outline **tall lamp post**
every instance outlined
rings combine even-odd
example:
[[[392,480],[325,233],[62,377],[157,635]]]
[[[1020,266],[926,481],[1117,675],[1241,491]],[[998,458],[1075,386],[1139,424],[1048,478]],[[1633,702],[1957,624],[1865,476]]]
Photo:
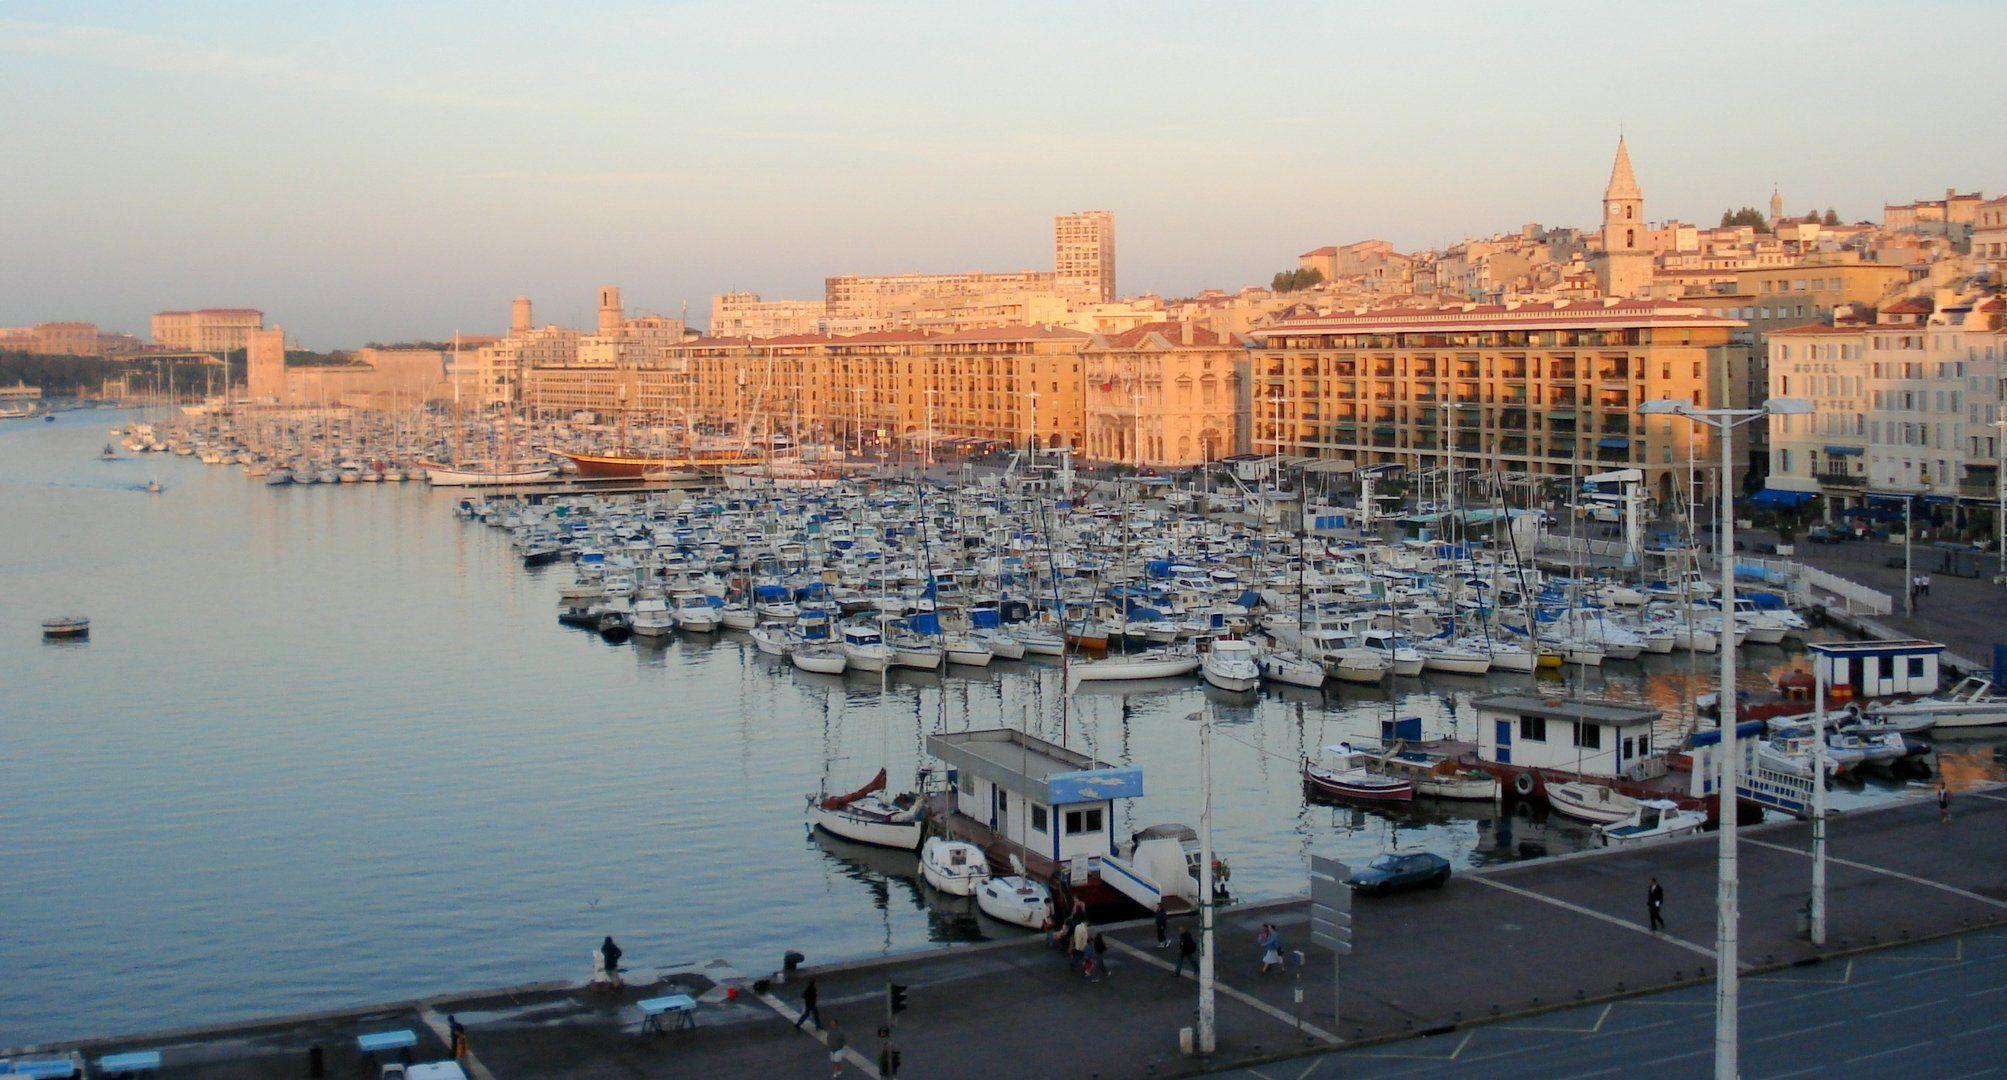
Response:
[[[2001,581],[2007,584],[2007,416],[2001,416],[1990,423],[1996,432],[1994,439],[1997,453],[1996,476],[1996,515],[1998,567],[1998,574]],[[1997,410],[2004,408],[1996,405]]]
[[[1737,735],[1736,660],[1733,632],[1735,613],[1732,483],[1733,471],[1732,439],[1734,428],[1768,416],[1805,414],[1814,411],[1809,401],[1774,397],[1756,409],[1702,409],[1683,399],[1657,399],[1640,404],[1638,415],[1678,415],[1715,429],[1720,447],[1722,474],[1718,504],[1719,521],[1720,607],[1724,633],[1720,653],[1719,720],[1719,777],[1716,788],[1720,822],[1718,855],[1715,1074],[1718,1080],[1731,1080],[1738,1075],[1738,962],[1739,909],[1736,852],[1740,747]]]

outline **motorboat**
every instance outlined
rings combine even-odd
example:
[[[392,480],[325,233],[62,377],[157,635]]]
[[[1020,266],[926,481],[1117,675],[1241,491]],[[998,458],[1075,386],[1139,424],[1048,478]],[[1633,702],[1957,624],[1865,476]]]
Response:
[[[779,657],[789,656],[793,640],[786,626],[777,622],[762,622],[754,627],[749,633],[757,650],[763,654]]]
[[[793,646],[787,654],[789,660],[797,669],[811,673],[839,675],[844,673],[848,666],[847,655],[834,644],[821,643],[817,644],[801,644]]]
[[[1051,891],[1047,885],[1024,875],[1022,863],[1016,855],[1012,855],[1012,874],[994,875],[980,882],[975,892],[978,909],[984,914],[1001,922],[1028,929],[1040,929],[1053,911]]]
[[[1639,846],[1689,835],[1699,830],[1706,820],[1704,811],[1681,809],[1674,801],[1663,799],[1638,799],[1634,810],[1627,816],[1617,821],[1597,824],[1596,831],[1598,845],[1609,847]]]
[[[632,631],[638,635],[655,637],[669,635],[675,627],[674,619],[665,599],[657,592],[651,590],[645,592],[634,601],[630,617]]]
[[[721,625],[728,629],[750,631],[758,625],[759,616],[753,607],[742,603],[727,603],[717,609]]]
[[[1342,681],[1363,684],[1380,684],[1392,671],[1395,664],[1385,651],[1357,646],[1347,646],[1325,653],[1323,660],[1327,673]]]
[[[1445,673],[1469,675],[1484,675],[1492,665],[1492,656],[1488,650],[1461,642],[1432,639],[1417,643],[1415,648],[1423,657],[1425,670]]]
[[[924,803],[916,794],[908,793],[889,798],[884,793],[887,783],[887,773],[882,767],[871,782],[851,793],[819,798],[810,795],[810,818],[814,826],[841,838],[874,846],[910,851],[920,848],[926,824]]]
[[[41,625],[42,634],[45,639],[82,638],[90,635],[90,621],[87,617],[79,615],[71,615],[44,619]]]
[[[1361,635],[1360,644],[1367,648],[1382,652],[1391,662],[1393,673],[1401,677],[1418,677],[1424,669],[1426,662],[1423,654],[1392,632],[1381,630],[1368,630]]]
[[[673,610],[675,622],[679,629],[694,632],[708,632],[716,630],[719,625],[718,609],[711,606],[699,593],[685,593],[677,597]]]
[[[921,847],[920,867],[923,878],[938,891],[955,896],[970,896],[975,894],[979,885],[990,877],[988,861],[981,848],[972,843],[935,836],[928,838]]]
[[[1293,651],[1270,649],[1262,652],[1256,660],[1262,677],[1276,683],[1314,688],[1321,687],[1328,675],[1322,664],[1308,659]]]
[[[1305,784],[1312,794],[1347,801],[1388,802],[1410,802],[1415,796],[1415,787],[1410,779],[1367,768],[1368,757],[1345,743],[1324,747],[1325,763],[1306,761],[1302,770]]]
[[[2007,725],[2007,696],[1987,676],[1973,675],[1963,679],[1950,690],[1942,694],[1910,701],[1874,705],[1867,710],[1868,716],[1899,723],[1921,717],[1927,718],[1935,728],[1954,729]]]
[[[1221,690],[1238,693],[1255,690],[1262,675],[1251,643],[1243,639],[1222,638],[1213,642],[1200,663],[1201,676],[1207,683]]]
[[[1577,780],[1545,784],[1545,794],[1553,810],[1567,817],[1595,824],[1607,824],[1626,820],[1636,812],[1639,800],[1616,791],[1605,785]]]
[[[610,642],[622,642],[628,640],[633,632],[630,614],[626,611],[609,610],[599,613],[595,626],[601,637]]]
[[[945,653],[941,644],[930,636],[910,632],[898,632],[891,637],[892,659],[893,666],[921,670],[938,670],[944,662]]]
[[[968,636],[970,641],[988,650],[994,658],[1013,660],[1022,660],[1027,651],[1025,644],[1011,632],[999,629],[979,629],[971,632]]]
[[[885,671],[894,661],[894,649],[886,643],[877,627],[858,623],[847,623],[842,629],[838,646],[850,669],[871,672]]]
[[[1126,849],[1103,856],[1101,881],[1133,900],[1147,912],[1181,903],[1197,907],[1200,896],[1201,851],[1196,831],[1183,824],[1167,823],[1149,826],[1135,833]],[[1224,895],[1226,874],[1218,871],[1213,876],[1215,890]],[[1216,871],[1224,869],[1224,861],[1217,861]]]
[[[945,652],[948,663],[969,666],[988,666],[997,655],[986,642],[973,635],[948,635],[941,638],[939,647]]]
[[[1380,767],[1389,775],[1409,777],[1416,796],[1450,800],[1497,802],[1503,793],[1498,778],[1485,771],[1424,750],[1401,746],[1379,759]]]
[[[1025,654],[1055,657],[1063,656],[1066,648],[1066,639],[1059,634],[1042,629],[1035,626],[1014,626],[1009,632],[1012,637],[1019,642]]]

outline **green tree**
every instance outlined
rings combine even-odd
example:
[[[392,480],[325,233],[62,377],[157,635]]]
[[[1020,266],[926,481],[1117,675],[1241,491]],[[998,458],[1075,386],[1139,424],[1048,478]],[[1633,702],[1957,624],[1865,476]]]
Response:
[[[1825,212],[1823,222],[1826,226],[1837,226],[1841,224],[1841,220],[1837,214],[1835,209],[1829,207]]]
[[[1323,273],[1315,268],[1301,267],[1294,270],[1279,272],[1273,276],[1271,284],[1272,291],[1279,293],[1287,293],[1309,288],[1324,281]]]

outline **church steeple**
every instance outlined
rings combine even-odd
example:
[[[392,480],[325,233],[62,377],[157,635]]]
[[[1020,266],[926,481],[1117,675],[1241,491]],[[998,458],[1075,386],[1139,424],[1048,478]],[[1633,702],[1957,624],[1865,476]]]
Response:
[[[1778,188],[1773,183],[1773,191],[1770,201],[1770,220],[1773,225],[1781,221],[1784,215],[1784,201]]]
[[[1621,134],[1610,178],[1604,197],[1606,203],[1615,200],[1642,200],[1642,194],[1636,180],[1628,154],[1624,138]]]
[[[1601,240],[1602,252],[1597,264],[1599,283],[1606,296],[1624,297],[1640,295],[1651,286],[1652,258],[1647,240],[1643,198],[1633,170],[1625,139],[1621,135],[1604,197]]]

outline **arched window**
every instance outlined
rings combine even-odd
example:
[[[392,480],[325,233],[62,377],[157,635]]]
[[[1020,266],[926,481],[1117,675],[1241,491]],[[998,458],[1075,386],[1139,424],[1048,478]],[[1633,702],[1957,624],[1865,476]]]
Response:
[[[1625,245],[1627,248],[1636,246],[1635,231],[1626,229],[1626,236]]]

